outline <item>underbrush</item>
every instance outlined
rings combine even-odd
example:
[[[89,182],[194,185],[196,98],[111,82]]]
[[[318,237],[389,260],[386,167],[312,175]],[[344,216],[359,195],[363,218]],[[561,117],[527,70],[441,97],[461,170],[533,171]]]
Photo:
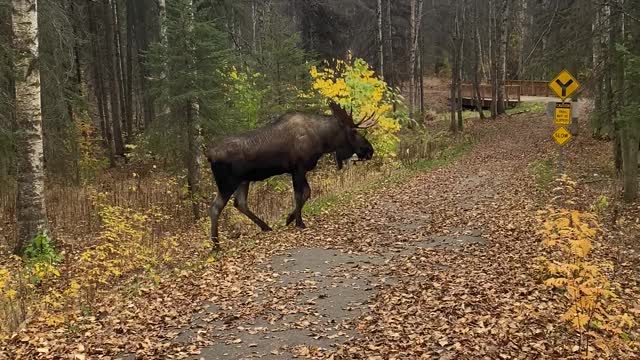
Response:
[[[640,349],[640,340],[638,332],[637,305],[637,297],[632,296],[638,289],[625,288],[624,283],[616,278],[616,273],[621,264],[615,260],[607,260],[606,254],[598,253],[611,251],[602,241],[605,234],[602,224],[601,214],[608,205],[606,198],[599,198],[591,207],[590,211],[580,211],[574,198],[578,185],[567,176],[563,175],[553,181],[555,195],[545,210],[539,213],[540,230],[538,234],[542,237],[543,255],[537,258],[536,267],[544,280],[544,285],[554,293],[554,299],[560,309],[559,320],[575,333],[576,344],[567,346],[584,359],[601,358],[626,358]]]
[[[555,167],[552,159],[542,159],[533,162],[529,164],[528,169],[535,179],[536,184],[539,190],[543,191],[548,189],[553,181],[555,176]]]
[[[215,261],[210,255],[209,218],[194,220],[184,179],[161,172],[155,166],[148,166],[145,171],[124,168],[105,174],[98,182],[82,187],[51,186],[46,194],[51,233],[35,239],[24,257],[0,255],[0,334],[8,335],[27,319],[44,323],[53,328],[83,316],[91,316],[106,295],[121,291],[136,296],[142,287],[152,287],[177,269],[195,267]],[[317,170],[308,175],[313,195],[304,210],[307,216],[321,214],[348,201],[355,192],[373,189],[377,186],[406,179],[417,172],[427,170],[458,158],[468,149],[471,139],[464,136],[452,137],[444,133],[433,136],[403,137],[395,159],[385,161],[353,162],[340,172],[329,157],[323,160]],[[291,182],[289,176],[280,176],[252,185],[248,204],[257,215],[276,227],[284,225],[284,216],[293,208]],[[258,229],[233,207],[228,205],[221,221],[222,240],[255,233]],[[8,240],[15,235],[14,206],[11,194],[3,194],[0,202],[2,209],[0,223],[3,227],[4,245],[8,250]],[[200,206],[204,215],[216,189],[211,180],[203,182]],[[203,174],[203,179],[210,179],[212,174]]]

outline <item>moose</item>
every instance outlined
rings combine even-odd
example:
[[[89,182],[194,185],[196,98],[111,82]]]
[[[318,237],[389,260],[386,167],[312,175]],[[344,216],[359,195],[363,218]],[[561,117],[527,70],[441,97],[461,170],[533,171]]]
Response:
[[[356,154],[359,160],[370,160],[374,153],[372,145],[357,129],[367,129],[375,124],[374,113],[355,123],[352,112],[348,112],[335,102],[330,101],[329,106],[333,115],[323,115],[300,112],[289,112],[279,117],[264,127],[242,134],[225,137],[207,149],[206,153],[218,191],[217,195],[210,208],[211,226],[211,238],[215,250],[219,250],[218,231],[219,216],[231,197],[235,195],[234,206],[264,231],[271,231],[270,227],[247,207],[247,198],[250,182],[261,181],[273,176],[283,174],[290,174],[292,178],[295,202],[295,208],[288,216],[286,223],[288,226],[295,220],[297,228],[305,228],[302,216],[302,208],[310,196],[310,187],[306,177],[307,173],[315,168],[320,158],[325,154],[333,154],[339,169],[344,161]]]

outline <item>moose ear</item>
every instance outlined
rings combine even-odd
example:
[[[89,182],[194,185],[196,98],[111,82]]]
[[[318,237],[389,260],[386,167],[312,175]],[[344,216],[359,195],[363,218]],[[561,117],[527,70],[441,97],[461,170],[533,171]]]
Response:
[[[346,125],[351,127],[355,127],[355,125],[352,118],[350,114],[349,114],[338,104],[331,100],[329,102],[329,106],[331,109],[334,116],[335,117]]]

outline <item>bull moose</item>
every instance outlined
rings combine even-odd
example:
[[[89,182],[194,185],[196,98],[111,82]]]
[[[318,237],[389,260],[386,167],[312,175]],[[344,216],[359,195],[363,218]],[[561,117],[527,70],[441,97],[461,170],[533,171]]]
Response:
[[[375,126],[374,114],[367,116],[358,123],[354,122],[353,115],[331,100],[329,106],[333,115],[324,115],[296,112],[286,113],[264,127],[243,134],[225,137],[207,149],[206,153],[218,189],[218,193],[210,208],[211,224],[211,239],[215,249],[219,249],[218,232],[219,216],[231,197],[235,194],[234,206],[264,231],[272,230],[265,222],[248,209],[247,198],[250,182],[263,180],[279,174],[291,174],[295,198],[295,208],[288,216],[286,224],[290,224],[295,220],[297,228],[305,228],[301,213],[304,205],[310,196],[310,187],[305,174],[314,169],[322,155],[333,153],[340,169],[343,162],[356,154],[360,160],[368,160],[372,158],[374,151],[370,142],[356,130]]]

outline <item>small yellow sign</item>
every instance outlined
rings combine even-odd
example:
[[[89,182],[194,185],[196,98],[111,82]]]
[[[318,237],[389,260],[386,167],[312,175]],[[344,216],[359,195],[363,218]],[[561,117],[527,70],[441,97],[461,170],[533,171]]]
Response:
[[[550,89],[553,90],[556,95],[564,101],[564,100],[572,95],[580,86],[577,80],[570,72],[566,70],[562,70],[549,84]]]
[[[559,127],[553,134],[552,136],[555,141],[560,145],[564,145],[570,139],[572,135],[563,127]]]
[[[554,118],[555,124],[560,125],[570,125],[572,120],[571,115],[571,107],[572,109],[571,103],[556,103],[555,107]]]

